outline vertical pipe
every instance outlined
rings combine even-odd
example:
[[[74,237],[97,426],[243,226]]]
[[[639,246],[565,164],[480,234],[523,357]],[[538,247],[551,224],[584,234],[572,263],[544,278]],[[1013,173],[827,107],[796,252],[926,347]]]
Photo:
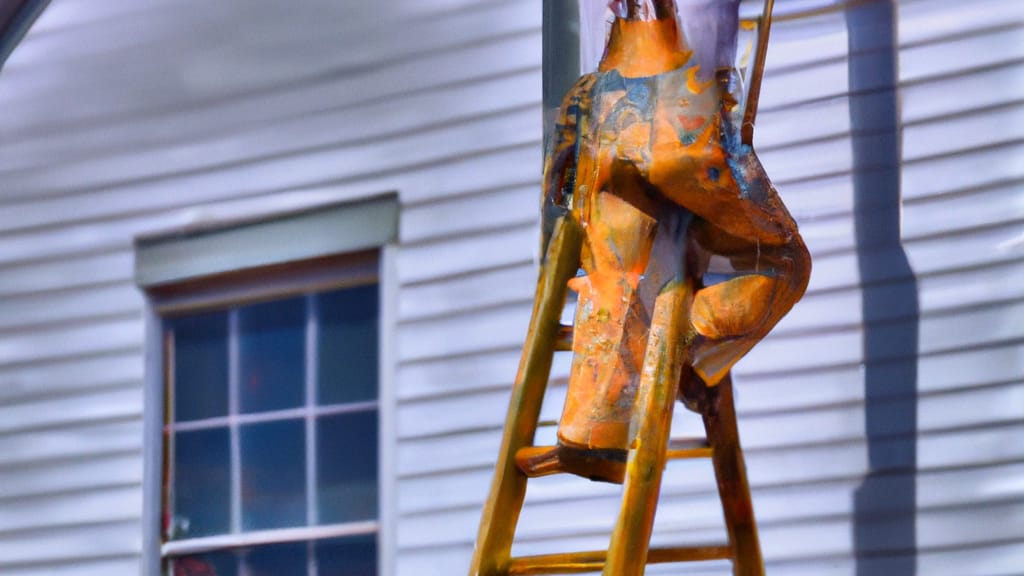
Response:
[[[542,83],[545,147],[563,98],[580,76],[580,14],[577,0],[544,0],[543,7],[542,43],[543,55]]]

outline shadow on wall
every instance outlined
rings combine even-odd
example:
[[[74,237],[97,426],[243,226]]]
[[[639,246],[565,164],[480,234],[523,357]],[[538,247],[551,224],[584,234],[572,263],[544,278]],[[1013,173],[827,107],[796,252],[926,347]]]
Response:
[[[864,285],[863,298],[865,389],[865,420],[869,473],[854,496],[854,544],[858,576],[914,576],[916,562],[917,360],[919,332],[919,307],[917,283],[900,240],[900,175],[901,137],[899,123],[896,12],[893,0],[884,0],[850,7],[847,12],[850,58],[849,69],[854,168],[854,214],[860,276]]]

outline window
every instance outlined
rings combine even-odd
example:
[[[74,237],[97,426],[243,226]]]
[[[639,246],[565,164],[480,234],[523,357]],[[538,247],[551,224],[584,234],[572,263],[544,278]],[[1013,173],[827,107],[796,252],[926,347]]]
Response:
[[[382,478],[382,434],[387,437],[386,389],[381,386],[382,326],[381,261],[387,261],[386,250],[366,248],[365,241],[324,241],[324,233],[344,237],[344,221],[370,223],[391,222],[378,203],[330,209],[199,232],[142,240],[137,243],[137,276],[147,292],[151,309],[147,405],[146,574],[181,576],[385,574],[379,560],[386,557],[387,537],[388,478]],[[260,237],[268,249],[254,252],[251,242]],[[376,226],[373,233],[388,240],[393,233]]]
[[[166,456],[163,554],[173,576],[254,574],[337,574],[341,565],[345,574],[376,575],[377,483],[378,456],[377,377],[378,285],[373,283],[168,318],[165,322],[167,375]],[[236,546],[197,554],[189,552],[229,544]],[[275,544],[237,546],[244,543],[269,541]]]

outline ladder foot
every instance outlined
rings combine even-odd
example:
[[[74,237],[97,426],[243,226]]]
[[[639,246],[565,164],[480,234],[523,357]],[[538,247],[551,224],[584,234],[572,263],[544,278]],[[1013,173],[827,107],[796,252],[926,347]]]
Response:
[[[626,469],[627,451],[614,449],[585,449],[559,445],[553,446],[524,448],[517,451],[515,458],[518,468],[527,476],[532,478],[560,473],[569,473],[596,481],[618,484],[623,484]]]

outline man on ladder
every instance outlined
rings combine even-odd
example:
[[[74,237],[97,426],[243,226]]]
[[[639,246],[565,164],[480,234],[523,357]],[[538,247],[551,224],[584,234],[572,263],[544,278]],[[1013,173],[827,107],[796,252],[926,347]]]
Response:
[[[604,568],[605,576],[641,575],[646,562],[731,557],[738,575],[764,573],[735,424],[728,370],[768,332],[804,293],[810,270],[809,256],[796,228],[751,147],[752,109],[740,110],[733,92],[737,81],[730,67],[735,50],[737,1],[720,0],[726,35],[710,34],[712,47],[686,41],[674,0],[621,0],[611,3],[616,16],[598,71],[581,78],[565,98],[544,167],[544,211],[558,215],[546,258],[490,498],[485,509],[471,575],[563,573]],[[731,542],[720,548],[648,550],[676,396],[704,415]],[[562,472],[625,485],[621,512],[607,553],[511,559],[510,548],[527,478]],[[557,446],[531,447],[552,353],[559,345],[558,312],[565,303],[565,283],[579,294],[571,346],[574,355],[566,404],[559,424]],[[726,280],[712,284],[706,272],[713,255],[727,258],[733,269]],[[756,57],[763,63],[765,30]],[[762,24],[770,17],[770,1]]]

